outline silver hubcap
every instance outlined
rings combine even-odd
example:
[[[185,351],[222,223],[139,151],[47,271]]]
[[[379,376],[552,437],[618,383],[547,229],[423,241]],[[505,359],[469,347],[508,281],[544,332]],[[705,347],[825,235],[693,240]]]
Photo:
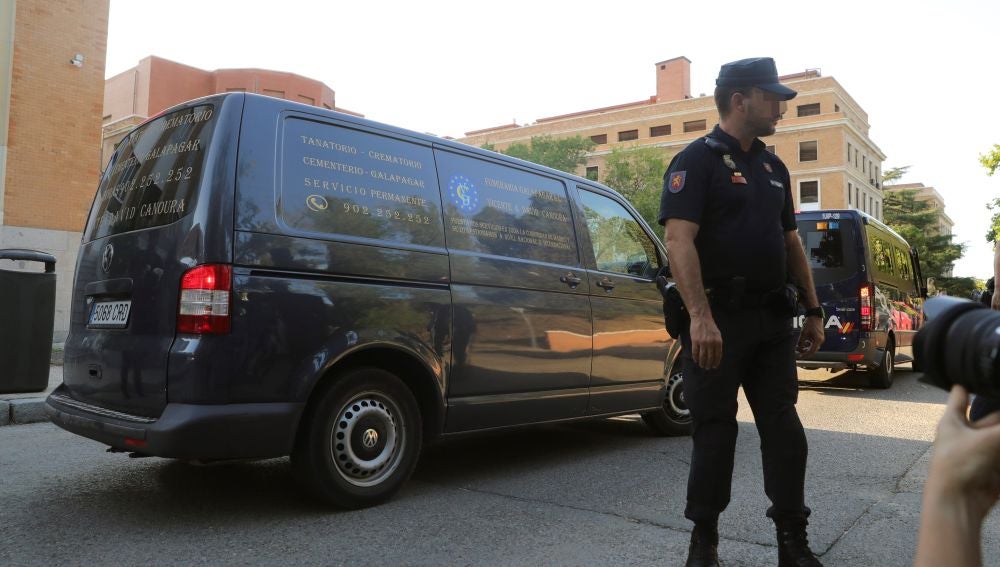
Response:
[[[687,419],[691,416],[685,401],[682,387],[683,383],[683,372],[675,372],[669,378],[667,384],[667,394],[664,403],[665,411],[672,417],[678,419]]]
[[[357,396],[342,408],[333,429],[331,441],[331,453],[339,474],[350,483],[361,487],[377,485],[394,472],[398,465],[403,445],[402,424],[397,417],[400,413],[397,406],[391,400],[373,392],[368,392]]]

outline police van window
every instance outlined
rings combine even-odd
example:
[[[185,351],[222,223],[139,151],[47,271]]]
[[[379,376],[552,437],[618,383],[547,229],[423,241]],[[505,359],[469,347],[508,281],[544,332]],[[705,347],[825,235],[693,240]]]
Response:
[[[857,257],[855,245],[855,228],[852,222],[839,219],[820,220],[800,219],[797,223],[799,235],[803,243],[816,284],[828,284],[854,277],[857,267]]]
[[[169,224],[185,216],[191,209],[203,172],[204,160],[215,126],[215,106],[210,104],[203,104],[163,115],[140,126],[122,140],[104,173],[87,223],[86,237],[88,241],[111,235]]]
[[[584,210],[584,215],[596,263],[596,269],[600,271],[627,274],[639,277],[652,278],[656,274],[659,264],[655,245],[643,230],[638,222],[624,207],[610,198],[584,190],[579,191]]]
[[[908,281],[912,279],[912,272],[910,266],[910,259],[908,254],[904,252],[902,248],[895,246],[893,248],[894,261],[896,268],[896,273],[903,279]]]
[[[405,244],[443,247],[443,233],[438,189],[432,152],[428,147],[396,139],[311,120],[289,118],[284,122],[281,194],[279,216],[288,227],[314,233],[360,237]]]
[[[885,239],[874,235],[870,238],[871,242],[871,255],[877,271],[887,275],[895,275],[891,258],[891,245]]]
[[[503,164],[436,149],[435,154],[443,203],[446,240],[448,247],[452,249],[565,265],[579,265],[572,219],[565,185],[561,180]]]

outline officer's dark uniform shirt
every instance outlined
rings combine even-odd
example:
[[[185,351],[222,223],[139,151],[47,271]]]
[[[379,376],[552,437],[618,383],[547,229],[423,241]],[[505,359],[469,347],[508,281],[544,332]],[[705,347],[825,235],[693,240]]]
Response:
[[[684,219],[700,225],[695,244],[699,257],[705,287],[724,285],[737,276],[745,277],[747,291],[764,292],[785,285],[787,268],[784,236],[786,231],[796,230],[789,172],[779,157],[765,150],[765,144],[756,138],[748,152],[743,152],[738,141],[716,125],[708,137],[724,144],[730,150],[720,155],[700,137],[673,158],[665,175],[658,220],[661,225],[671,218]]]

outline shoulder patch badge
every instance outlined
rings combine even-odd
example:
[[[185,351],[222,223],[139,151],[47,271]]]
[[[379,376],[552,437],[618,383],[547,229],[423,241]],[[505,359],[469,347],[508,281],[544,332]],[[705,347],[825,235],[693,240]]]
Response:
[[[671,193],[678,193],[683,189],[686,178],[686,170],[684,171],[676,171],[670,175],[668,188]]]
[[[764,162],[763,164],[763,168],[769,173],[773,173],[773,169],[769,162]]]

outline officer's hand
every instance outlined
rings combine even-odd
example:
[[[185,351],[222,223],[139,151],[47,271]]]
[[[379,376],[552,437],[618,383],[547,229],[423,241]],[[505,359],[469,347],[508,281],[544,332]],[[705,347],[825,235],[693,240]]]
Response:
[[[808,357],[814,354],[821,346],[825,338],[822,318],[809,316],[804,319],[802,332],[801,332],[796,350],[800,357]]]
[[[721,363],[723,343],[721,334],[711,315],[692,317],[690,324],[690,335],[692,347],[692,358],[699,367],[708,370],[717,368]]]
[[[993,310],[1000,310],[1000,288],[997,288],[992,295],[992,299],[991,306]]]

